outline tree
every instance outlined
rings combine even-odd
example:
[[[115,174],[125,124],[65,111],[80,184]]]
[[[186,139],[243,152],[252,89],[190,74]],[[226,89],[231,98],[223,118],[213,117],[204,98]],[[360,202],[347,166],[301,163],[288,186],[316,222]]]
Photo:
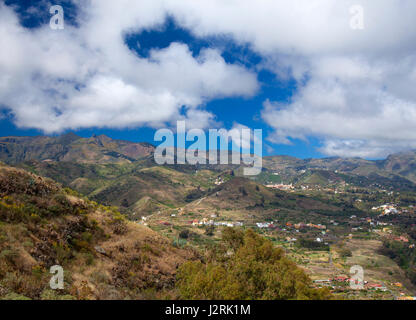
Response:
[[[242,230],[233,228],[225,228],[223,232],[222,233],[222,240],[226,246],[232,248],[234,251],[241,247],[244,243],[244,233]]]
[[[332,297],[327,289],[315,289],[311,287],[312,282],[303,270],[297,267],[295,263],[286,258],[282,249],[273,246],[272,242],[260,236],[250,229],[245,232],[227,229],[223,234],[223,246],[232,245],[234,253],[224,250],[222,256],[205,263],[199,261],[187,262],[179,268],[177,276],[177,287],[182,299],[223,299],[227,300],[264,299],[270,300],[281,299],[328,299]]]

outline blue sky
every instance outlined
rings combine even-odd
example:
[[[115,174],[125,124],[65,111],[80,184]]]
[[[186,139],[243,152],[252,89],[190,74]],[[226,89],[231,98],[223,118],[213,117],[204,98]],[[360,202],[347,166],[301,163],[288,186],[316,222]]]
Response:
[[[416,149],[416,96],[414,89],[416,82],[416,47],[410,40],[416,37],[416,26],[411,12],[416,6],[412,1],[382,0],[379,6],[368,0],[353,3],[349,0],[341,0],[336,3],[326,0],[301,0],[295,2],[265,0],[259,5],[247,0],[223,2],[218,0],[196,2],[188,0],[95,1],[79,2],[76,6],[69,0],[53,1],[64,8],[65,29],[57,31],[49,28],[51,2],[47,0],[35,1],[5,0],[6,6],[0,4],[0,34],[2,45],[12,53],[0,57],[0,135],[54,135],[72,131],[83,137],[105,134],[113,138],[152,143],[156,128],[174,127],[177,120],[184,120],[193,128],[247,128],[263,130],[263,155],[285,154],[302,158],[336,156],[378,159],[395,152]]]
[[[125,35],[125,44],[131,49],[141,56],[148,57],[150,50],[167,48],[173,42],[180,42],[188,45],[194,56],[198,56],[202,48],[221,48],[223,57],[227,63],[244,65],[248,68],[256,69],[262,62],[262,57],[251,51],[248,46],[237,45],[233,40],[225,36],[218,37],[196,38],[188,31],[178,26],[172,17],[167,17],[164,24],[152,30],[145,30],[139,33],[130,33]],[[230,129],[236,121],[252,129],[262,129],[264,138],[271,129],[268,125],[262,121],[260,113],[263,101],[268,100],[288,102],[296,88],[296,83],[291,78],[280,82],[274,74],[266,70],[259,70],[258,75],[258,80],[261,85],[260,91],[253,97],[247,98],[234,98],[214,99],[206,104],[206,109],[216,115],[216,120],[222,122],[225,129]],[[28,29],[36,28],[49,23],[50,15],[47,10],[47,3],[26,0],[24,1],[5,1],[8,5],[13,6],[18,14],[22,25]],[[149,128],[105,129],[96,127],[86,129],[76,130],[70,129],[63,132],[74,132],[83,137],[89,137],[93,134],[104,134],[116,139],[122,139],[131,141],[155,143],[153,139],[155,129]],[[319,157],[324,156],[315,149],[320,143],[315,139],[307,142],[293,139],[293,145],[275,144],[265,141],[263,155],[286,154],[302,158]],[[4,112],[4,118],[0,120],[0,135],[39,135],[44,133],[40,130],[18,128],[13,122],[13,116]],[[70,1],[55,1],[54,4],[62,5],[65,11],[65,22],[76,26],[76,7],[72,5]],[[29,14],[26,9],[32,6],[38,7],[43,14]]]

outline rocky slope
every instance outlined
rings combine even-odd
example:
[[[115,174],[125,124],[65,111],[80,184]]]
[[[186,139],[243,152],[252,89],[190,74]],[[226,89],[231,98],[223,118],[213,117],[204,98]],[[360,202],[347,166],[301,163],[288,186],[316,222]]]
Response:
[[[0,164],[0,299],[135,299],[160,297],[161,292],[168,292],[173,286],[177,267],[182,263],[195,257],[193,252],[173,247],[168,240],[148,228],[126,220],[115,208],[105,207],[78,196],[71,190],[62,188],[54,182],[36,175]],[[49,286],[50,275],[49,270],[52,265],[61,265],[64,270],[64,290],[52,290]]]
[[[104,135],[96,136],[89,138],[82,138],[72,133],[56,137],[39,136],[31,137],[4,137],[0,138],[0,160],[10,164],[14,164],[28,160],[53,161],[71,161],[79,163],[122,163],[131,162],[150,155],[154,152],[154,148],[152,145],[145,143],[135,143],[127,141],[112,139]]]

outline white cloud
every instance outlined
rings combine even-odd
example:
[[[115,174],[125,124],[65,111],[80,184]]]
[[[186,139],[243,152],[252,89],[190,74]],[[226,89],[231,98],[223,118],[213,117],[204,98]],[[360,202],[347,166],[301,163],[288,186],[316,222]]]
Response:
[[[80,1],[79,28],[66,27],[64,32],[53,32],[46,27],[34,31],[21,29],[13,12],[8,7],[0,6],[0,46],[9,50],[0,52],[0,102],[11,106],[18,124],[50,131],[95,125],[114,126],[158,125],[188,116],[193,125],[209,126],[215,122],[215,117],[204,109],[205,103],[211,99],[228,96],[251,96],[258,88],[255,75],[241,66],[226,64],[217,50],[209,49],[202,51],[199,57],[193,57],[186,45],[173,43],[169,48],[152,52],[147,60],[128,50],[123,40],[123,34],[161,26],[168,14],[183,27],[200,37],[216,35],[232,37],[237,43],[246,44],[264,58],[261,67],[269,69],[282,79],[293,77],[297,80],[297,91],[289,102],[265,101],[262,117],[275,131],[268,139],[281,143],[289,143],[291,138],[307,139],[311,136],[318,137],[323,143],[321,151],[330,155],[378,157],[396,151],[416,147],[414,129],[416,125],[416,26],[416,2],[412,0],[297,0],[287,1],[265,0],[220,0],[200,1],[188,0],[94,1]],[[357,4],[364,8],[365,29],[359,31],[350,29],[350,7]],[[180,114],[185,104],[186,115]]]
[[[191,0],[166,2],[169,9],[182,24],[200,36],[220,34],[230,35],[240,43],[247,43],[264,58],[263,67],[271,70],[282,79],[293,77],[298,81],[298,90],[290,103],[264,102],[263,119],[276,130],[268,139],[280,143],[290,143],[290,138],[306,139],[310,136],[319,137],[323,143],[322,152],[331,155],[362,155],[368,157],[379,157],[395,151],[416,147],[414,129],[416,125],[416,54],[416,21],[414,17],[416,2],[409,0],[362,0],[358,1],[306,0],[283,1],[265,0],[254,1],[242,0],[196,2]],[[364,30],[355,31],[350,28],[350,7],[358,4],[364,8]]]
[[[350,59],[345,57],[339,58],[330,57],[329,60],[321,59],[316,59],[312,64],[311,78],[288,103],[281,103],[265,101],[262,116],[269,125],[276,129],[270,140],[282,143],[290,143],[289,138],[306,139],[311,136],[320,137],[323,142],[322,152],[329,155],[349,156],[382,157],[394,152],[416,147],[416,134],[413,129],[416,125],[416,99],[409,83],[416,84],[411,78],[415,69],[407,63],[377,60],[373,62]],[[402,87],[395,81],[404,82]],[[348,64],[348,68],[339,67]],[[334,64],[334,59],[339,60]]]
[[[241,153],[249,153],[253,151],[252,145],[258,144],[262,143],[256,135],[254,134],[253,129],[245,125],[235,122],[234,122],[230,130],[223,129],[222,135],[227,141],[231,141],[236,148],[241,149]]]
[[[264,54],[273,54],[277,53],[294,55],[298,53],[311,55],[316,54],[320,55],[324,51],[328,53],[360,53],[364,52],[373,53],[381,49],[387,51],[399,49],[395,45],[411,40],[416,33],[415,29],[409,27],[413,24],[416,5],[412,0],[362,0],[358,1],[344,0],[335,1],[331,0],[299,0],[287,1],[265,0],[252,1],[248,0],[231,0],[227,1],[219,0],[204,1],[182,0],[166,0],[166,7],[182,24],[200,36],[223,34],[231,35],[240,42],[246,42],[251,44],[255,50]],[[349,10],[351,6],[357,4],[363,5],[365,16],[365,30],[361,33],[351,30],[350,25],[351,14]],[[413,46],[408,44],[408,48]]]
[[[71,129],[97,126],[105,127],[159,126],[185,116],[179,114],[184,105],[187,110],[185,117],[190,117],[189,121],[202,128],[212,122],[214,115],[200,109],[210,99],[235,96],[252,96],[258,88],[256,74],[240,66],[227,64],[216,49],[201,50],[200,55],[194,58],[186,45],[173,42],[168,48],[152,51],[148,58],[140,57],[128,49],[123,40],[125,32],[150,26],[162,22],[164,17],[153,2],[143,0],[130,11],[126,3],[100,1],[91,3],[91,7],[81,4],[80,25],[78,29],[67,24],[64,30],[51,30],[48,25],[37,29],[26,29],[21,27],[13,10],[5,5],[0,4],[0,46],[8,49],[0,51],[0,102],[10,108],[18,126],[40,129],[48,133]]]
[[[277,143],[290,143],[289,138],[307,139],[311,135],[323,140],[321,151],[330,155],[379,157],[395,151],[416,147],[414,128],[416,124],[416,78],[416,45],[413,40],[416,35],[416,23],[414,17],[416,6],[415,1],[359,1],[364,8],[365,29],[361,31],[352,31],[349,22],[350,17],[349,8],[356,2],[323,0],[265,1],[242,1],[234,2],[211,1],[201,6],[189,1],[178,10],[182,23],[201,36],[219,33],[229,34],[242,43],[247,42],[266,59],[264,66],[275,72],[280,78],[287,79],[292,75],[298,82],[298,90],[290,103],[264,102],[263,119],[276,131],[268,138]]]
[[[393,140],[389,141],[384,140],[380,142],[375,140],[336,140],[331,139],[325,140],[324,145],[318,150],[326,154],[332,156],[350,157],[371,158],[384,158],[389,154],[401,152],[404,150],[412,149],[414,148],[414,144],[407,141],[398,142]]]

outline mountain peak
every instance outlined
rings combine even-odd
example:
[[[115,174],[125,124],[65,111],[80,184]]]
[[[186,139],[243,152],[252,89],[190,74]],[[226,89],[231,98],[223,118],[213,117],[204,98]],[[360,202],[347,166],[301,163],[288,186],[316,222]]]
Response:
[[[73,132],[69,132],[67,133],[62,135],[58,137],[58,141],[61,143],[65,144],[69,144],[81,138],[81,137],[76,134]]]
[[[72,132],[67,133],[57,137],[42,136],[36,137],[30,137],[2,138],[0,148],[0,160],[9,163],[17,163],[32,160],[36,160],[41,161],[49,159],[56,161],[73,161],[81,163],[112,163],[133,161],[151,154],[153,148],[136,143],[125,141],[115,140],[105,135],[98,135],[94,134],[91,138],[84,139]]]

